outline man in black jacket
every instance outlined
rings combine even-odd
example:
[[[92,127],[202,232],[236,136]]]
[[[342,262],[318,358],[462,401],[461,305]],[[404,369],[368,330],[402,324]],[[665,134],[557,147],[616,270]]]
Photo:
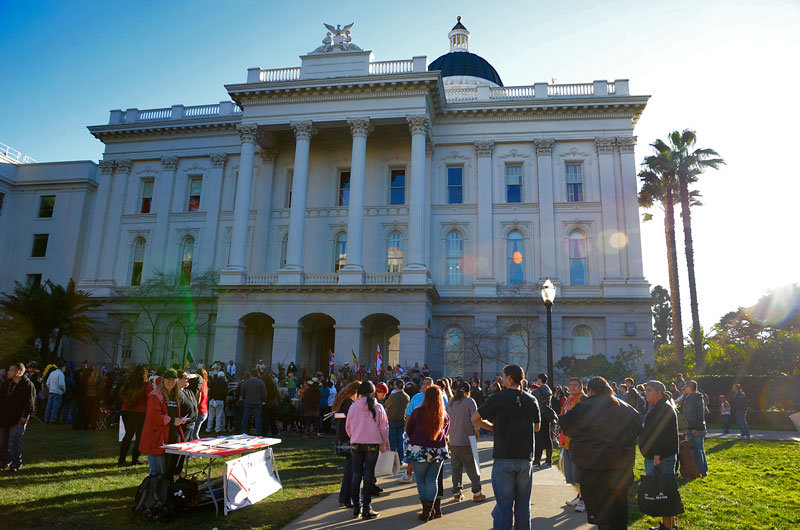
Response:
[[[22,466],[22,456],[23,436],[35,402],[35,390],[34,386],[25,373],[25,365],[21,363],[11,365],[7,372],[7,376],[0,390],[0,469],[10,468],[14,473]]]
[[[207,426],[207,432],[213,431],[217,433],[223,432],[225,424],[225,403],[228,391],[226,378],[224,372],[220,370],[214,377],[210,379],[209,386],[209,420]]]
[[[741,385],[737,383],[733,385],[732,391],[735,393],[731,401],[731,415],[733,416],[740,428],[741,432],[740,436],[745,439],[750,439],[750,434],[746,419],[747,405],[747,400],[745,394],[742,389]]]
[[[627,492],[633,480],[636,440],[642,429],[638,413],[629,405],[613,396],[613,391],[604,378],[596,377],[588,382],[589,397],[560,417],[560,423],[563,433],[571,438],[569,451],[571,458],[579,469],[581,490],[589,524],[597,525],[601,530],[627,529]]]
[[[704,446],[704,441],[706,434],[706,421],[705,421],[707,405],[703,396],[698,390],[698,383],[694,380],[688,380],[684,391],[684,398],[681,404],[681,409],[688,425],[687,439],[694,450],[696,462],[700,473],[702,477],[706,477],[708,472],[708,468]]]

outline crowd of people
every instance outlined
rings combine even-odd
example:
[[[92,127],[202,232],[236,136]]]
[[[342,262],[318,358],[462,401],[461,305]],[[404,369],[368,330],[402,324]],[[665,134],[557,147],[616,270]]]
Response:
[[[276,374],[260,361],[253,368],[239,369],[233,361],[212,363],[208,371],[201,362],[189,369],[169,368],[157,373],[142,364],[130,370],[95,368],[85,361],[77,370],[62,362],[29,371],[20,363],[0,372],[0,467],[17,471],[22,464],[22,438],[31,416],[45,423],[72,423],[73,428],[93,429],[103,422],[122,422],[125,433],[119,445],[119,466],[144,464],[139,455],[145,453],[150,473],[178,477],[183,463],[180,457],[165,454],[162,445],[220,433],[239,432],[275,437],[292,433],[304,436],[335,436],[335,452],[344,458],[339,506],[353,510],[354,517],[376,518],[371,499],[382,492],[375,478],[375,467],[382,452],[395,451],[406,465],[397,480],[416,483],[421,509],[418,517],[424,521],[442,517],[444,463],[450,461],[453,502],[464,501],[463,474],[469,479],[473,502],[485,502],[477,458],[477,439],[493,433],[492,485],[495,497],[494,528],[529,528],[533,469],[553,466],[553,444],[561,447],[561,464],[567,482],[576,486],[577,496],[564,502],[602,529],[627,528],[627,492],[633,480],[634,451],[637,444],[645,460],[646,472],[677,473],[679,436],[682,432],[691,446],[699,476],[709,473],[704,449],[709,401],[695,382],[678,375],[674,382],[649,381],[639,385],[629,378],[618,384],[596,376],[585,384],[579,377],[570,378],[566,386],[549,387],[546,373],[529,383],[521,366],[509,365],[491,381],[464,377],[432,379],[428,367],[390,367],[382,374],[354,371],[346,364],[330,374],[300,372],[293,363]],[[746,396],[737,383],[730,398],[718,397],[727,433],[731,415],[740,424],[742,437],[749,438],[746,420]],[[675,528],[675,518],[664,517],[658,530]]]

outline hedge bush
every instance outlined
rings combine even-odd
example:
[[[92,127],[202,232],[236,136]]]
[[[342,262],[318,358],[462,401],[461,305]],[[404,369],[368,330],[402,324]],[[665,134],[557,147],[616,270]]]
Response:
[[[733,395],[732,388],[734,383],[740,383],[747,397],[748,407],[751,411],[763,411],[774,410],[792,413],[800,410],[800,376],[759,376],[709,375],[694,377],[701,392],[708,394],[710,400],[709,407],[712,411],[719,410],[719,395],[725,395],[730,402]],[[759,423],[754,418],[753,423]]]

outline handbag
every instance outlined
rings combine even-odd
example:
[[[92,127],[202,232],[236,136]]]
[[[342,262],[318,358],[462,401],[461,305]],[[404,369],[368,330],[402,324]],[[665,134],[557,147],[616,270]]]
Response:
[[[668,516],[675,516],[684,513],[684,509],[678,487],[676,475],[663,475],[657,466],[651,474],[642,476],[640,480],[638,495],[638,505],[641,512],[648,515],[660,517]]]
[[[374,471],[375,475],[397,475],[400,467],[400,463],[398,453],[394,451],[387,451],[379,454]]]
[[[352,445],[350,442],[336,441],[334,445],[334,451],[335,455],[343,456],[351,453],[352,449]]]

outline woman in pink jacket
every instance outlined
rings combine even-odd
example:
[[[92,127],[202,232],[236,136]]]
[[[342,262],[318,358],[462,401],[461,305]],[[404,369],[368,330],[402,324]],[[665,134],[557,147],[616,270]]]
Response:
[[[357,394],[358,398],[348,411],[345,428],[352,444],[352,458],[353,474],[352,491],[354,503],[354,519],[360,516],[365,519],[372,519],[378,517],[379,513],[374,511],[371,506],[372,487],[375,482],[374,473],[379,454],[389,450],[388,433],[388,418],[382,405],[376,402],[375,396],[376,390],[372,382],[366,381],[360,385]],[[361,494],[359,499],[359,489]]]

